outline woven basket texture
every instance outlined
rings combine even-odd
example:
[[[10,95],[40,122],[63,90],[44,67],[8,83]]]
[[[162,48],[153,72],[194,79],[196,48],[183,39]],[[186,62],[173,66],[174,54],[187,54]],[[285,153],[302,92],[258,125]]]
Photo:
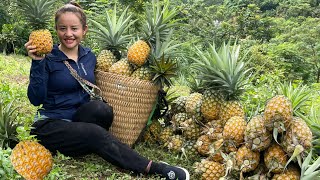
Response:
[[[96,71],[96,82],[97,86],[101,89],[101,94],[106,101],[113,107],[114,119],[111,127],[110,132],[121,141],[131,146],[136,142],[140,134],[146,125],[148,119],[156,100],[159,88],[150,82],[120,75],[108,72]]]

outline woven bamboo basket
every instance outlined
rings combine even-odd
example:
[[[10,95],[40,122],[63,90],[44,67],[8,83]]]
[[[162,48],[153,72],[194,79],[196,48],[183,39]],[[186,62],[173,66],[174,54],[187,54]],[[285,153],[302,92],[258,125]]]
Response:
[[[101,94],[106,101],[113,107],[114,119],[109,131],[121,141],[131,146],[136,142],[140,134],[146,125],[150,114],[156,101],[157,96],[159,88],[150,82],[120,75],[108,72],[96,71],[96,82],[97,86],[101,89]]]

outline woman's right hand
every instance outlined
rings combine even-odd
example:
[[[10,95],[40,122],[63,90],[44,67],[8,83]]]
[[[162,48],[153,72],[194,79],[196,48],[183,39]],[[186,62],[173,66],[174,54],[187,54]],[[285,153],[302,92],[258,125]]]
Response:
[[[31,45],[32,41],[29,41],[24,45],[27,50],[28,54],[28,56],[32,58],[34,60],[41,60],[45,57],[36,55],[36,46],[33,46]]]

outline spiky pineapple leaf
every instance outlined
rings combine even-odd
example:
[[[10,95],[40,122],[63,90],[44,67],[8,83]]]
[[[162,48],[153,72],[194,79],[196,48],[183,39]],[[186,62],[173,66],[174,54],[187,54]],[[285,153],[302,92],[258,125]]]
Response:
[[[94,28],[93,29],[89,29],[89,31],[94,33],[96,35],[92,36],[99,41],[104,49],[125,49],[127,44],[130,42],[133,36],[130,34],[125,34],[128,30],[136,21],[137,20],[132,20],[132,14],[128,12],[128,7],[124,10],[118,19],[117,18],[117,9],[115,5],[114,8],[113,13],[106,13],[106,24],[104,25],[92,19],[88,19],[92,24]]]
[[[31,27],[35,29],[45,29],[49,23],[50,20],[52,15],[53,5],[55,2],[55,0],[17,0],[17,4],[21,10],[24,15],[23,17],[29,22]]]

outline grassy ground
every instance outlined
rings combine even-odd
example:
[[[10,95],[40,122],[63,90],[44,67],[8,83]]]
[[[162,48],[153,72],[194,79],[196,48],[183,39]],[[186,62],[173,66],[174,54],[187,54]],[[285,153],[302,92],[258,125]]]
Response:
[[[90,180],[110,180],[115,179],[119,180],[124,179],[161,179],[156,176],[147,176],[125,171],[114,166],[95,155],[88,155],[84,157],[74,158],[67,157],[60,154],[57,154],[54,158],[54,167],[46,179],[51,179]],[[37,107],[33,107],[29,102],[26,95],[28,82],[28,78],[31,62],[29,58],[23,56],[13,55],[8,56],[0,55],[0,95],[8,100],[13,99],[17,99],[20,113],[19,120],[27,124],[31,123]],[[183,166],[190,170],[192,170],[193,161],[192,163],[182,158],[180,154],[175,154],[161,148],[157,145],[147,145],[143,143],[138,143],[135,147],[136,151],[147,158],[157,161],[165,161],[171,164]],[[191,179],[198,179],[193,174],[191,171]]]

